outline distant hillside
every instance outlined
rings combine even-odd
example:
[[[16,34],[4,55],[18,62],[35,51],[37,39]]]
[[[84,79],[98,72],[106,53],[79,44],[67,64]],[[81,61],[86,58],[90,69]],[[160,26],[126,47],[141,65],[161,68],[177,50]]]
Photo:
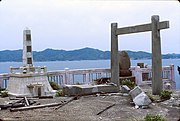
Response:
[[[47,49],[42,51],[36,52],[38,51],[33,51],[33,57],[34,61],[62,61],[85,60],[95,60],[110,59],[110,51],[102,51],[97,49],[89,48],[82,48],[84,49],[72,50],[71,51],[61,50]],[[17,50],[9,51],[11,50],[7,50],[3,51],[0,51],[0,62],[13,61],[18,62],[22,61],[22,50]],[[127,51],[131,59],[151,59],[151,53],[149,53],[141,51],[135,52],[131,51]],[[162,55],[162,58],[167,59],[172,58],[180,58],[180,54],[165,54],[167,55]]]
[[[110,57],[110,52],[108,51],[103,51],[96,49],[88,48],[84,48],[82,49],[69,51],[61,50],[46,49],[46,50],[39,52],[33,52],[34,60],[37,61],[63,61],[70,60],[68,61],[77,60],[90,60],[105,59],[109,59]]]

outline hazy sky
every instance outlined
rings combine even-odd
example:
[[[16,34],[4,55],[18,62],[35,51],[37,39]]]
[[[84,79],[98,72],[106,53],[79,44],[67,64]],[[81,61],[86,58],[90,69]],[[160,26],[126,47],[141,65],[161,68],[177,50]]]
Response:
[[[0,50],[11,50],[22,49],[23,30],[27,27],[31,29],[32,34],[32,38],[33,50],[41,51],[47,48],[60,49],[71,50],[78,49],[86,47],[90,47],[95,48],[102,50],[110,50],[110,24],[117,21],[119,29],[121,27],[150,23],[152,15],[160,15],[160,21],[170,21],[170,28],[168,29],[161,30],[161,41],[162,53],[180,53],[180,3],[174,0],[162,1],[124,1],[118,0],[114,1],[106,0],[41,0],[2,0],[0,3]],[[151,32],[144,32],[146,33],[131,34],[127,35],[119,36],[119,49],[123,50],[144,51],[151,52]]]

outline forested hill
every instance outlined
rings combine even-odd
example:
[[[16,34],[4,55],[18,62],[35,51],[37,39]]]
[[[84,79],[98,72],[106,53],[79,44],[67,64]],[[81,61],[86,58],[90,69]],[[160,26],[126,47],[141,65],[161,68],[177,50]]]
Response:
[[[61,50],[48,49],[41,51],[33,51],[33,57],[34,61],[65,61],[82,60],[95,60],[110,59],[110,51],[102,51],[97,49],[89,48],[82,48],[84,49],[72,50],[71,51]],[[5,51],[0,51],[0,62],[8,62],[6,61],[12,62],[10,61],[21,62],[22,60],[22,50],[3,50]],[[149,53],[141,51],[136,52],[132,51],[127,51],[131,59],[151,59],[151,53]],[[162,55],[163,60],[164,59],[167,59],[172,58],[172,59],[176,58],[180,58],[180,54],[165,54],[167,55]]]

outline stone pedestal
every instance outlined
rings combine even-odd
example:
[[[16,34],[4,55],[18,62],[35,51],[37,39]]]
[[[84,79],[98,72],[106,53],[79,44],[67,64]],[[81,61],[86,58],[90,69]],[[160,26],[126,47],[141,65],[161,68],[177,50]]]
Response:
[[[46,74],[37,74],[33,73],[35,74],[11,74],[9,80],[7,90],[8,88],[8,92],[10,95],[19,96],[38,96],[49,95],[53,95],[53,90],[48,81],[47,76]]]

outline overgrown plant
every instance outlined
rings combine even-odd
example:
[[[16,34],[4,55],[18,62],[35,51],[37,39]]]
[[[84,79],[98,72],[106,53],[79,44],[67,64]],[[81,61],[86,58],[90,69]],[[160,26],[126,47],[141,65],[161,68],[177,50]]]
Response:
[[[50,84],[54,91],[55,90],[59,90],[60,88],[60,87],[56,82],[50,81],[49,82]]]
[[[162,92],[161,90],[160,97],[162,99],[170,99],[172,92],[167,90],[163,90]]]
[[[152,102],[154,102],[156,100],[154,96],[151,94],[147,94],[147,95]]]
[[[156,114],[147,114],[144,118],[145,121],[166,121],[166,118],[164,116]]]
[[[57,97],[61,96],[64,96],[63,90],[59,90],[57,91],[55,96]]]
[[[1,91],[1,97],[8,97],[8,91]]]
[[[152,102],[156,102],[160,100],[160,96],[158,95],[153,95],[150,93],[146,93],[149,98]]]
[[[135,82],[128,79],[123,80],[121,81],[121,85],[125,85],[132,89],[133,87],[134,89],[135,83]]]

